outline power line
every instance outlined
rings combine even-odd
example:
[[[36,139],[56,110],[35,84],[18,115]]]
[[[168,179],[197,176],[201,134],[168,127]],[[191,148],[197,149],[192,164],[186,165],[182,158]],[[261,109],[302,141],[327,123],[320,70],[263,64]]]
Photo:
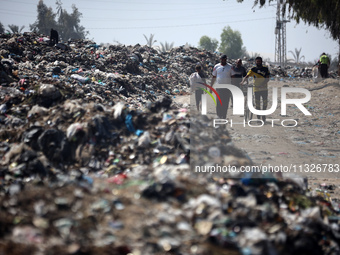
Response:
[[[182,25],[161,26],[149,27],[124,27],[106,28],[88,28],[86,29],[99,30],[101,29],[106,30],[110,30],[129,29],[147,29],[151,28],[154,29],[161,28],[165,28],[184,27],[189,27],[198,26],[211,25],[233,23],[244,22],[253,21],[264,20],[273,19],[276,17],[271,17],[267,18],[251,19],[246,20],[230,21],[219,22],[209,23],[198,24]]]
[[[129,17],[128,21],[157,21],[166,20],[164,21],[172,20],[176,20],[178,21],[179,19],[184,20],[191,19],[197,17],[197,14],[193,14],[193,15],[167,18],[151,18],[131,19]],[[22,12],[22,11],[2,9],[1,11],[0,9],[0,13],[7,15],[18,15],[28,17],[37,17],[35,16],[37,15],[32,12]],[[105,18],[107,17],[99,18],[84,17],[83,16],[82,21],[88,21],[86,20],[93,21],[114,21],[119,20],[117,21],[122,21],[122,18]],[[215,19],[218,18],[222,18],[226,16],[224,15],[218,16],[214,15],[212,16],[205,16],[204,19],[209,19],[213,18]],[[247,14],[236,14],[234,15],[227,15],[229,16],[227,17],[249,15]],[[271,13],[271,11],[267,11],[269,12],[263,12],[266,13]],[[211,23],[214,24],[216,23]]]
[[[194,4],[190,3],[179,2],[175,3],[169,2],[164,3],[160,2],[142,2],[138,0],[137,2],[132,2],[124,1],[120,2],[114,1],[114,5],[115,4],[122,4],[145,5],[154,5],[152,6],[159,5],[172,5],[170,6],[179,5],[188,5],[192,6]],[[97,0],[96,3],[113,3],[111,0],[105,1],[103,1]],[[195,4],[195,6],[198,5],[207,5],[212,6],[212,4],[210,3],[198,3],[200,4]],[[84,2],[93,2],[93,0],[81,0]],[[237,5],[242,5],[238,3],[234,5],[236,6]],[[223,2],[220,3],[223,4]],[[230,7],[230,4],[229,5]]]
[[[197,16],[201,16],[203,15],[205,19],[210,19],[205,15],[208,13],[202,14],[198,13],[194,14],[190,14],[192,10],[194,12],[202,10],[206,11],[210,10],[214,10],[215,14],[221,9],[215,6],[214,8],[210,3],[211,8],[206,8],[202,6],[207,4],[199,3],[196,5],[192,6],[188,8],[188,12],[189,16],[188,15],[182,18],[185,19]],[[170,11],[178,11],[178,9],[171,9],[164,8],[161,10],[142,10],[138,7],[137,10],[130,9],[132,8],[126,9],[122,9],[100,8],[86,8],[77,7],[80,12],[87,9],[94,10],[116,11],[119,12],[125,11],[132,12],[136,11],[140,12],[145,12],[145,13],[149,12]],[[129,19],[129,21],[151,21],[166,20],[169,18],[165,18],[147,18],[133,19]],[[92,21],[111,20],[123,20],[120,18],[112,18],[112,14],[109,18],[87,18]],[[236,10],[234,11],[244,9],[242,4],[237,4],[230,6],[228,4],[228,10]],[[14,3],[23,3],[27,4],[36,5],[35,3],[26,3],[21,1],[13,0],[2,0],[4,1]],[[21,15],[15,10],[6,10],[10,13],[16,15]],[[132,4],[135,2],[119,2],[113,1],[114,4],[120,3],[121,4]],[[110,1],[96,1],[98,2],[113,3]],[[154,4],[149,2],[140,3],[138,4]],[[170,17],[176,20],[183,17]],[[30,17],[34,16],[27,15],[27,11],[23,16]],[[176,5],[172,4],[171,6],[176,6],[181,4],[176,3]],[[217,18],[220,16],[215,16],[211,18]],[[240,16],[239,11],[237,15]],[[167,3],[161,3],[164,4],[169,4]],[[234,15],[228,15],[231,16],[236,16]],[[87,20],[86,18],[82,21]],[[7,12],[3,14],[8,14]],[[187,5],[187,3],[184,4]]]
[[[174,3],[168,2],[164,3],[160,2],[140,2],[142,1],[132,2],[124,1],[120,2],[114,1],[114,2],[111,0],[105,1],[95,0],[96,4],[101,3],[121,4],[143,5],[147,5],[158,6],[162,5],[167,6],[193,6],[192,3],[186,3],[182,2],[178,3]],[[13,3],[17,3],[31,5],[39,5],[36,3],[31,3],[13,0],[4,0],[2,1]],[[213,7],[216,8],[216,5],[215,7],[210,3],[201,3],[193,5],[196,6],[203,6],[208,5]],[[93,0],[82,0],[77,4],[81,4],[81,2],[93,2]],[[229,3],[228,8],[230,8],[230,6],[235,7],[233,6],[242,5],[238,3],[239,4],[230,5]]]
[[[183,9],[179,8],[173,9],[175,8],[170,9],[166,8],[160,9],[149,9],[151,8],[143,9],[139,8],[133,9],[129,8],[125,9],[118,8],[120,9],[114,8],[104,8],[106,9],[100,8],[82,7],[77,7],[79,11],[80,10],[90,10],[109,11],[127,12],[146,12],[144,13],[153,12],[176,12],[181,10]],[[191,8],[187,10],[190,11],[198,11],[215,10],[216,12],[216,7],[206,8],[208,7],[200,7],[196,8]],[[240,8],[236,7],[235,11],[243,8]]]
[[[178,21],[179,19],[181,20],[185,20],[190,19],[197,18],[197,14],[192,14],[194,15],[190,15],[175,17],[167,18],[146,18],[134,19],[128,18],[128,21],[153,21],[170,20],[174,20]],[[105,17],[101,18],[97,18],[87,17],[83,19],[85,20],[98,21],[125,21],[121,19],[123,18],[107,18]],[[225,18],[225,15],[221,15],[217,16],[213,14],[210,14],[214,16],[204,16],[204,19],[210,19],[215,18],[213,19],[220,18]],[[239,16],[237,17],[244,16],[249,16],[249,14],[245,14],[240,14],[228,15],[228,17]],[[272,11],[268,11],[261,13],[272,13]]]
[[[1,11],[3,11],[5,13],[11,12],[14,13],[18,13],[18,14],[22,13],[26,14],[24,13],[29,14],[35,14],[33,13],[37,14],[37,12],[32,12],[22,11],[14,10],[6,9],[2,8]]]
[[[101,2],[105,3],[122,4],[132,4],[136,5],[137,4],[158,6],[159,5],[168,5],[172,7],[177,6],[186,5],[190,5],[190,9],[189,7],[187,11],[211,10],[215,10],[219,8],[210,4],[211,8],[208,8],[203,6],[204,4],[195,5],[192,8],[192,4],[188,3],[178,3],[174,4],[164,3],[144,3],[146,2],[140,3],[123,2],[101,1],[96,1],[96,3],[100,3]],[[135,9],[127,8],[129,9],[106,8],[108,7],[103,8],[83,7],[76,6],[79,11],[88,9],[89,10],[113,11],[117,11],[122,12],[122,11],[133,12],[158,12],[179,11],[179,8],[173,9],[164,8],[160,9],[150,9],[142,10],[142,9],[138,7]],[[33,3],[29,3],[20,1],[10,0],[3,0],[6,2],[24,4],[32,5],[36,5],[37,6],[39,4]],[[235,4],[237,5],[228,6],[229,11],[232,8],[236,7],[236,9],[242,9],[242,8],[241,4]],[[73,5],[67,5],[69,6],[64,6],[62,7],[68,8],[72,8]],[[92,0],[88,0],[91,1],[92,3]],[[81,6],[81,3],[77,3],[80,4]],[[81,0],[84,1],[86,0]],[[47,6],[45,3],[44,4]]]
[[[31,5],[36,5],[37,7],[37,4],[35,3],[31,3],[18,1],[12,0],[4,0],[4,1],[12,3],[17,3]]]
[[[29,15],[16,13],[12,12],[7,12],[9,11],[3,12],[1,9],[0,13],[6,15],[17,15],[27,17],[36,17],[36,15]]]

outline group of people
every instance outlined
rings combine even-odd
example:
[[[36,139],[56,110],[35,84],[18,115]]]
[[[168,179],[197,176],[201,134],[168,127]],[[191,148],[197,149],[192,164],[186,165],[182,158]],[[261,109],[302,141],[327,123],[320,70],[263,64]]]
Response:
[[[256,65],[247,72],[245,68],[242,64],[242,60],[237,58],[235,65],[233,66],[227,63],[227,56],[223,54],[220,58],[220,62],[214,66],[210,86],[213,87],[215,83],[220,84],[230,84],[242,88],[249,77],[254,77],[254,83],[253,88],[255,100],[255,108],[258,110],[266,110],[268,102],[268,85],[270,74],[268,67],[264,66],[261,57],[256,57],[255,62]],[[233,98],[230,90],[226,88],[217,88],[216,90],[222,101],[222,105],[218,103],[216,106],[216,114],[221,119],[226,119],[230,100],[232,102]],[[189,79],[191,88],[195,88],[199,87],[203,88],[202,84],[206,82],[206,78],[200,65],[196,65],[196,72],[191,75]],[[319,64],[320,71],[322,78],[328,78],[328,70],[330,63],[329,57],[323,52],[320,57]],[[195,93],[196,105],[198,112],[201,101],[201,97],[204,92],[202,89],[196,89]],[[266,120],[266,115],[257,115],[257,119],[262,120],[264,123]],[[262,101],[262,107],[260,106]]]
[[[212,79],[210,85],[212,88],[215,83],[220,84],[231,84],[241,88],[250,76],[254,77],[255,108],[261,110],[261,98],[262,100],[262,110],[266,110],[268,99],[268,84],[270,73],[268,67],[262,65],[262,57],[257,57],[255,60],[256,66],[252,68],[247,72],[245,68],[242,64],[242,60],[237,58],[236,64],[233,66],[227,63],[227,56],[223,54],[220,58],[220,62],[214,66],[212,73]],[[221,119],[226,119],[229,105],[229,102],[232,101],[232,96],[230,90],[226,88],[217,88],[216,91],[222,100],[222,104],[216,104],[216,114]],[[206,78],[203,73],[200,65],[196,65],[196,72],[189,77],[190,85],[194,88],[200,87],[201,83],[205,83]],[[201,101],[201,97],[204,90],[196,89],[195,93],[196,105],[198,111]],[[257,118],[265,121],[267,117],[258,115]],[[199,79],[201,77],[201,82]]]

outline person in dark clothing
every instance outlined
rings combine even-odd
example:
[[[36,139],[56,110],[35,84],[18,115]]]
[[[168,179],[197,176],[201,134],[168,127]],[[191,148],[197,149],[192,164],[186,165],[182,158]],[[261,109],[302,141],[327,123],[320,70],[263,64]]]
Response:
[[[245,67],[242,65],[242,61],[241,59],[237,59],[236,64],[237,65],[232,67],[231,80],[231,84],[236,86],[239,87],[242,80],[247,74]]]
[[[231,84],[236,86],[239,87],[240,87],[240,83],[242,82],[243,76],[244,78],[247,74],[245,67],[242,64],[242,60],[237,58],[236,65],[232,67],[231,76]],[[233,105],[233,97],[231,97],[231,108]]]
[[[50,37],[50,45],[52,46],[56,44],[58,44],[59,39],[58,32],[52,28],[51,30]]]
[[[321,77],[324,78],[328,78],[328,69],[330,64],[330,60],[328,56],[324,53],[322,53],[319,62],[320,60],[320,69]]]

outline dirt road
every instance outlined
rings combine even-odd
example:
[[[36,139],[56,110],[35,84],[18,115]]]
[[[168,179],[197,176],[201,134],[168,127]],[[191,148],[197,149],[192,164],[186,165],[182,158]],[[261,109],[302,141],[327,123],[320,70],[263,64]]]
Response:
[[[340,88],[339,81],[334,79],[327,79],[316,84],[311,81],[299,81],[295,80],[279,81],[270,81],[269,86],[269,100],[268,109],[271,107],[273,86],[278,88],[278,105],[277,109],[274,113],[267,117],[266,123],[261,127],[257,127],[255,122],[245,126],[241,124],[243,121],[243,117],[232,115],[232,108],[229,107],[227,128],[234,144],[238,148],[244,150],[256,165],[263,165],[275,167],[285,167],[290,169],[290,172],[308,177],[310,181],[311,186],[318,185],[323,182],[340,184],[338,180],[340,176],[340,171],[339,167],[340,161]],[[281,116],[281,87],[300,88],[308,89],[311,93],[311,100],[303,106],[313,115],[307,117],[294,105],[287,105],[287,112],[285,116]],[[207,115],[212,118],[217,118],[214,105],[213,100],[208,100]],[[178,103],[189,103],[189,96],[180,96],[175,99]],[[295,93],[291,94],[289,93],[286,98],[296,98],[304,95]],[[231,125],[231,121],[238,124]],[[194,104],[193,99],[190,104]]]

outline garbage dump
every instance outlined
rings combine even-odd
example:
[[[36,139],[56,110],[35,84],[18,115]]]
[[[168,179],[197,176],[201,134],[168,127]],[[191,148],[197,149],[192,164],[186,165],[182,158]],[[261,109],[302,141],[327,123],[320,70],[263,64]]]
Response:
[[[318,191],[310,190],[303,178],[290,178],[279,176],[257,179],[247,175],[234,177],[230,176],[197,174],[190,169],[190,160],[202,160],[191,155],[190,139],[200,139],[201,135],[191,136],[189,130],[205,124],[207,137],[217,132],[223,139],[214,147],[200,148],[208,159],[220,151],[236,166],[253,164],[246,154],[234,146],[227,130],[216,130],[208,124],[208,118],[191,119],[188,102],[183,104],[176,102],[176,97],[190,93],[188,78],[197,63],[201,63],[208,74],[219,59],[215,54],[194,48],[177,47],[166,53],[160,53],[146,46],[126,46],[112,45],[104,48],[89,40],[75,40],[51,46],[43,35],[32,33],[16,35],[0,34],[1,72],[0,105],[0,254],[217,254],[340,254],[339,204],[331,199],[327,190],[338,188],[324,185]]]
[[[283,67],[276,65],[271,65],[270,67],[271,75],[272,79],[287,80],[297,81],[304,80],[311,80],[316,83],[317,82],[321,81],[321,75],[317,65],[311,66],[306,65],[302,66],[296,66],[288,65],[284,67]],[[338,77],[338,73],[334,70],[330,70],[329,73],[329,78],[336,78]]]

